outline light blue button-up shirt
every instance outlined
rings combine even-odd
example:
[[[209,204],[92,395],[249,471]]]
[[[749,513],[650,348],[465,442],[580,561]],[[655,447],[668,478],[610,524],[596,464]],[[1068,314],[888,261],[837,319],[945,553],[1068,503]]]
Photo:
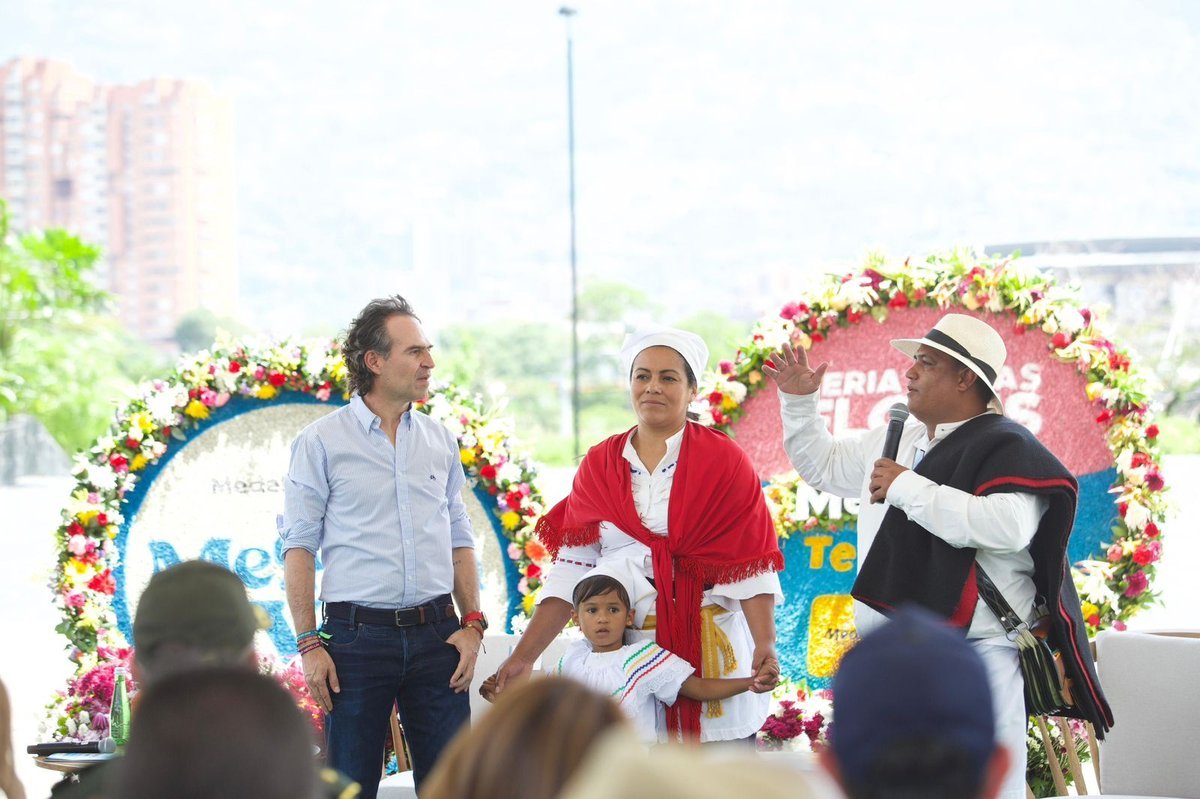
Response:
[[[474,546],[472,528],[460,493],[465,481],[456,440],[446,428],[423,413],[409,411],[402,415],[394,447],[377,417],[356,394],[349,404],[308,425],[294,441],[285,489],[285,510],[279,526],[284,551],[299,548],[319,555],[323,564],[320,599],[326,602],[348,601],[372,607],[393,608],[412,607],[453,590],[452,548]]]

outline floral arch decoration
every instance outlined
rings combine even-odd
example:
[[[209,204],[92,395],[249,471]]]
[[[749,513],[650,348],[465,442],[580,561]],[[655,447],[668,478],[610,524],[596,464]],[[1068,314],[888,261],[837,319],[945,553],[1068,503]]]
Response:
[[[58,557],[51,586],[63,620],[55,629],[66,637],[76,674],[49,704],[46,734],[59,739],[93,740],[106,734],[114,667],[127,664],[132,652],[130,586],[139,589],[153,572],[181,559],[174,545],[140,529],[164,521],[146,501],[157,481],[169,486],[175,456],[210,448],[203,443],[225,430],[284,448],[302,425],[348,400],[346,369],[336,341],[284,342],[262,345],[227,343],[182,359],[168,377],[145,384],[117,410],[109,431],[74,461],[74,485],[56,534]],[[492,598],[510,630],[514,617],[525,618],[549,555],[531,533],[543,509],[535,465],[519,451],[511,420],[485,410],[479,398],[442,384],[418,408],[447,426],[457,437],[473,500],[467,502],[476,531],[487,548],[484,527],[495,533],[498,564],[485,564],[485,578],[504,583]],[[282,555],[275,529],[247,523],[254,544],[240,548],[236,534],[210,534],[199,551],[184,554],[220,562],[237,572],[272,623],[259,647],[262,670],[275,674],[288,687],[318,726],[322,715],[307,694],[282,596],[255,596],[255,589],[282,590]],[[236,508],[222,524],[238,527],[237,504],[244,495],[282,491],[282,471],[278,459],[262,465],[269,477],[237,480],[201,470],[201,492],[220,495]],[[180,525],[203,531],[209,523],[202,509],[194,518],[178,519]],[[131,532],[148,541],[148,553],[127,553]],[[256,410],[289,416],[261,426]],[[215,450],[195,456],[208,459],[219,471],[222,459]],[[220,453],[251,458],[256,454],[234,448]]]
[[[828,393],[838,362],[827,373],[822,401],[835,429],[871,427],[886,421],[886,408],[903,397],[901,368],[851,372],[854,364],[890,352],[887,339],[922,335],[944,311],[972,313],[988,320],[1004,337],[1017,370],[999,382],[1009,415],[1034,429],[1080,480],[1080,505],[1068,552],[1089,633],[1123,623],[1156,599],[1151,586],[1160,552],[1166,501],[1157,442],[1144,380],[1135,370],[1127,353],[1104,335],[1093,313],[1079,303],[1074,292],[1014,258],[984,258],[967,251],[953,251],[899,264],[873,255],[855,272],[826,275],[777,314],[761,320],[733,358],[705,377],[701,390],[705,421],[738,437],[758,466],[791,574],[784,573],[788,602],[778,613],[783,671],[823,689],[854,634],[847,596],[856,570],[855,503],[821,495],[806,486],[790,468],[779,440],[777,392],[762,371],[763,361],[786,342],[806,348],[817,363],[826,360],[834,342],[840,342],[840,384]]]

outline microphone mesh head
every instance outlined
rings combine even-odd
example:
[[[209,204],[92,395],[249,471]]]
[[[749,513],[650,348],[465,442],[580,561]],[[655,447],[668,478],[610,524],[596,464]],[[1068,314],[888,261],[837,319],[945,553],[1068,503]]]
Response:
[[[907,404],[899,402],[892,405],[889,410],[889,421],[905,421],[910,414]]]
[[[106,737],[98,741],[98,749],[100,753],[110,754],[115,753],[117,748],[114,739],[110,737]]]

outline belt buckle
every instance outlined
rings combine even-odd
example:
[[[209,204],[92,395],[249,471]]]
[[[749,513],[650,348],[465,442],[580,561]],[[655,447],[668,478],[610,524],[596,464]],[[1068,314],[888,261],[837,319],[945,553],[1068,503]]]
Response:
[[[411,624],[406,621],[403,616],[409,609],[405,608],[394,610],[394,622],[396,627],[402,627],[411,626]]]

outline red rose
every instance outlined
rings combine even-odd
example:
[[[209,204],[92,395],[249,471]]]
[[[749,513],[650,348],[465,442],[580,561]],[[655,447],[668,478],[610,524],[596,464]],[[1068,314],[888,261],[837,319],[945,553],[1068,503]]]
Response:
[[[907,307],[909,303],[908,298],[903,292],[898,292],[888,301],[888,307],[895,309]]]
[[[1127,512],[1128,504],[1126,503],[1118,503],[1118,509],[1119,515],[1123,520],[1125,517]]]
[[[824,334],[814,331],[810,336],[812,343],[819,343],[825,340]]]
[[[540,577],[542,570],[536,563],[530,563],[525,576],[529,579],[536,579]]]
[[[490,495],[495,496],[499,493],[499,488],[494,484],[487,486],[487,490]]]
[[[1147,523],[1143,531],[1145,536],[1152,539],[1156,538],[1160,535],[1160,531],[1156,524],[1152,521]]]
[[[108,516],[104,513],[99,513],[96,517],[96,522],[98,526],[104,527],[108,525]]]
[[[1109,422],[1114,418],[1115,414],[1113,410],[1106,408],[1101,413],[1096,416],[1095,421],[1099,424],[1104,424]]]
[[[128,449],[135,450],[139,449],[140,445],[139,441],[131,437],[130,437],[125,440],[125,445]]]
[[[1012,332],[1016,335],[1022,335],[1027,331],[1024,325],[1018,322],[1012,326]]]
[[[268,381],[272,386],[277,388],[282,386],[287,381],[287,377],[283,374],[278,372],[271,372],[268,376]]]
[[[1099,614],[1094,614],[1088,617],[1086,623],[1094,627],[1098,627],[1101,622],[1101,618]]]
[[[523,496],[519,491],[509,491],[505,496],[505,501],[510,510],[519,510],[522,502]]]
[[[720,406],[724,398],[723,394],[719,391],[713,391],[708,395],[707,399],[711,406]]]
[[[231,360],[228,366],[228,371],[231,373],[237,373],[241,370],[242,366],[238,361]]]
[[[125,473],[128,469],[128,460],[123,456],[114,453],[109,459],[110,466],[116,473]]]
[[[722,374],[729,375],[734,372],[734,364],[730,361],[724,360],[719,362],[719,369]]]
[[[918,302],[924,299],[927,295],[927,289],[923,287],[920,287],[914,290],[912,298],[914,302]]]
[[[85,531],[83,526],[77,521],[72,521],[68,528],[68,534],[73,535],[82,535]]]
[[[1156,424],[1151,424],[1145,429],[1145,434],[1148,439],[1154,439],[1158,437],[1159,433],[1159,429]]]
[[[1151,464],[1150,463],[1150,458],[1146,453],[1138,452],[1133,454],[1130,464],[1132,468],[1137,468]]]
[[[496,477],[497,471],[495,466],[491,464],[486,464],[480,468],[479,473],[481,477],[487,480],[494,480]]]
[[[714,424],[719,425],[727,423],[727,417],[721,411],[715,410],[712,413]]]
[[[865,315],[863,312],[852,309],[847,311],[847,321],[852,324],[857,324]]]
[[[115,592],[115,583],[110,570],[107,570],[94,576],[88,583],[88,588],[99,593],[111,595]]]
[[[1065,333],[1060,331],[1054,334],[1051,340],[1052,346],[1056,349],[1062,349],[1068,346],[1071,342],[1071,338]]]

